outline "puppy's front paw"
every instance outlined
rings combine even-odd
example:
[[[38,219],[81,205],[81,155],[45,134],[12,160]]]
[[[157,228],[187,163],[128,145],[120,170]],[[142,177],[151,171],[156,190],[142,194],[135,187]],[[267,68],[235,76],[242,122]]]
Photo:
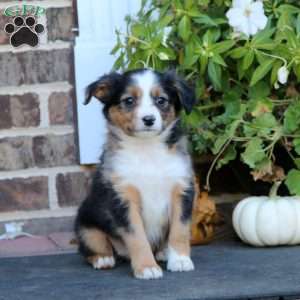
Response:
[[[105,256],[103,257],[99,256],[93,260],[92,264],[95,269],[106,269],[113,268],[115,264],[115,260],[113,256]]]
[[[162,277],[163,275],[162,269],[157,265],[158,266],[154,266],[146,267],[139,271],[134,271],[134,276],[139,279],[157,279]]]
[[[175,250],[171,249],[171,251],[169,251],[167,266],[167,270],[172,271],[170,272],[175,272],[190,271],[194,270],[194,265],[190,257],[185,255],[179,255]]]

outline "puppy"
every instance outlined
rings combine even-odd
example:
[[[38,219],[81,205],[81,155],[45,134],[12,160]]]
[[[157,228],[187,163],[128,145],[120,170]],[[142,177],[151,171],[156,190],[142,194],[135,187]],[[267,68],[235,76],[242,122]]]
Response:
[[[104,76],[88,86],[86,96],[86,105],[93,95],[104,104],[103,113],[107,120],[107,140],[88,196],[79,208],[75,225],[75,229],[79,243],[79,250],[89,263],[96,269],[112,268],[115,264],[115,255],[119,255],[130,259],[135,278],[148,279],[159,278],[163,276],[162,270],[155,260],[166,260],[168,271],[190,271],[195,268],[190,257],[190,224],[194,195],[194,178],[191,161],[187,148],[187,141],[181,130],[179,114],[182,108],[189,114],[194,104],[195,98],[193,90],[173,72],[160,73],[147,69],[138,69],[121,74],[113,73]]]

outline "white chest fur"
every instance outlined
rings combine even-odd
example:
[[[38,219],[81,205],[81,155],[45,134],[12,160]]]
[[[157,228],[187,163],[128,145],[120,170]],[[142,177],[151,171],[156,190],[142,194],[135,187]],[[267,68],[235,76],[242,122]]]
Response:
[[[169,151],[165,143],[162,142],[157,138],[147,139],[134,139],[126,140],[122,145],[122,149],[118,150],[113,162],[113,169],[121,179],[122,185],[133,185],[139,190],[141,197],[142,211],[142,215],[147,236],[151,244],[158,242],[161,237],[163,228],[167,225],[169,219],[172,189],[178,184],[183,186],[187,186],[191,177],[191,166],[189,157],[179,153]]]

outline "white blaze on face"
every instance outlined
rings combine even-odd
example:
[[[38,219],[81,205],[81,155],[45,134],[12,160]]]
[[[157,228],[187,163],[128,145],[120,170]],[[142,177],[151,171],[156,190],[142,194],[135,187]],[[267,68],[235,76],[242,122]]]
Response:
[[[155,135],[163,129],[163,123],[159,109],[155,105],[152,97],[151,96],[151,91],[154,86],[157,85],[157,79],[155,75],[152,71],[148,70],[144,72],[134,75],[133,79],[134,79],[136,85],[140,88],[142,92],[142,96],[139,104],[136,110],[136,121],[135,128],[137,132],[136,134],[141,135]],[[144,123],[143,118],[152,116],[155,120],[152,126],[146,126]]]

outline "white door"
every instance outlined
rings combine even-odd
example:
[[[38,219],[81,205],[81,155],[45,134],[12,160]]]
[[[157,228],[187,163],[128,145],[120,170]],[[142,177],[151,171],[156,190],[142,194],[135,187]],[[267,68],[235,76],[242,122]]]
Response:
[[[77,0],[79,29],[79,35],[76,39],[75,48],[75,75],[76,81],[78,125],[80,160],[80,164],[93,164],[97,162],[102,151],[102,147],[105,140],[105,121],[102,115],[102,105],[94,98],[87,106],[83,105],[84,99],[84,90],[87,85],[105,73],[110,71],[114,62],[114,57],[109,54],[116,42],[115,28],[120,29],[125,33],[125,23],[124,19],[127,14],[135,14],[140,7],[141,0]]]

